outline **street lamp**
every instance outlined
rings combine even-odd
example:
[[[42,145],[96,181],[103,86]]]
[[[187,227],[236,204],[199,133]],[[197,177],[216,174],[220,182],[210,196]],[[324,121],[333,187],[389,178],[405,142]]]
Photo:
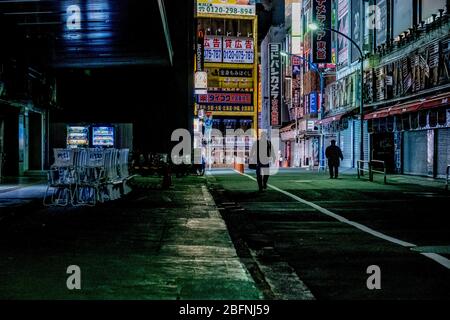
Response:
[[[364,108],[363,93],[364,87],[363,89],[364,69],[364,56],[362,51],[359,45],[352,39],[348,36],[341,32],[332,28],[329,28],[324,26],[320,26],[320,28],[317,24],[313,23],[309,25],[309,29],[313,31],[319,30],[319,29],[328,31],[336,33],[350,41],[357,49],[359,53],[360,57],[361,69],[361,77],[360,100],[360,110],[361,124],[360,158],[361,161],[364,161]]]
[[[324,75],[320,72],[319,68],[308,59],[302,56],[296,55],[283,51],[279,54],[286,57],[290,56],[298,58],[302,61],[307,63],[313,71],[314,70],[319,75],[320,79],[320,93],[321,91],[320,106],[322,115],[323,115],[324,109]],[[323,144],[322,153],[322,161],[324,158],[324,140],[322,135],[322,146]],[[298,135],[298,119],[296,119],[297,133]],[[298,114],[296,117],[298,118]],[[297,141],[297,136],[296,139]]]

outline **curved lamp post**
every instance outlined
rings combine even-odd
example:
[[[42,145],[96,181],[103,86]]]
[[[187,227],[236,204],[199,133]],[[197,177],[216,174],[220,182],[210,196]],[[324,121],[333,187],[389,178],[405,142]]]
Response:
[[[360,109],[361,125],[360,158],[361,161],[364,161],[364,107],[363,94],[364,90],[363,86],[364,72],[364,56],[362,51],[359,45],[352,39],[343,33],[339,31],[332,28],[325,27],[321,26],[320,28],[317,24],[310,24],[309,27],[310,30],[315,31],[320,29],[336,33],[350,41],[357,49],[359,53],[360,57],[361,65],[361,76],[360,99]]]

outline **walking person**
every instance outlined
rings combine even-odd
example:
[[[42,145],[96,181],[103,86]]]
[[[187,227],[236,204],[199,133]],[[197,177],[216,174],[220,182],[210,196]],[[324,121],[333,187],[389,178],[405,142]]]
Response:
[[[267,133],[263,132],[257,142],[253,144],[251,152],[250,161],[250,168],[256,168],[257,180],[260,193],[261,192],[267,189],[267,186],[270,174],[270,163],[275,161],[275,153],[270,142],[267,137]]]
[[[339,173],[340,161],[344,160],[343,154],[341,149],[336,145],[336,141],[332,140],[330,145],[326,150],[326,157],[328,160],[329,169],[330,173],[330,179],[338,179],[339,175]]]

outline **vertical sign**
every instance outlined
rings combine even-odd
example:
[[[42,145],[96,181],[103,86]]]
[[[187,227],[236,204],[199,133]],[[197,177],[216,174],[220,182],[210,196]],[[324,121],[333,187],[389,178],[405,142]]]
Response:
[[[376,46],[378,46],[386,42],[387,38],[387,5],[386,0],[378,0],[377,3],[375,14],[375,20],[376,18],[378,23],[378,21],[380,22],[375,25],[377,26],[376,31]]]
[[[277,43],[269,43],[269,71],[270,79],[269,83],[270,101],[270,113],[271,125],[272,127],[281,126],[282,122],[281,114],[282,98],[282,92],[281,55],[281,44]]]
[[[198,35],[197,43],[196,58],[196,66],[197,70],[195,71],[200,71],[198,72],[204,71],[204,45],[205,39],[204,34],[204,30],[199,30]]]
[[[339,0],[338,5],[338,28],[341,33],[348,35],[350,31],[349,29],[348,12],[349,10],[348,5],[349,0]],[[349,52],[348,51],[348,45],[349,47],[348,40],[344,37],[338,35],[338,64],[343,65],[347,65]]]
[[[292,84],[292,106],[293,106],[296,117],[300,117],[301,101],[301,62],[300,58],[294,56],[292,59],[292,69],[293,67],[292,76],[293,79]]]
[[[312,92],[311,94],[310,92],[310,112],[311,114],[315,114],[318,113],[318,105],[317,94],[316,92]]]
[[[362,2],[361,0],[351,0],[352,6],[352,23],[351,27],[352,33],[352,38],[361,48],[362,46],[362,12],[361,8]],[[354,62],[360,59],[360,55],[358,50],[357,50],[356,46],[352,45],[351,56],[352,62]]]
[[[312,44],[313,46],[313,63],[332,63],[331,55],[332,57],[331,32],[330,30],[323,30],[331,27],[332,9],[331,4],[331,0],[313,0],[312,15],[313,22],[318,25],[318,29],[313,34]]]

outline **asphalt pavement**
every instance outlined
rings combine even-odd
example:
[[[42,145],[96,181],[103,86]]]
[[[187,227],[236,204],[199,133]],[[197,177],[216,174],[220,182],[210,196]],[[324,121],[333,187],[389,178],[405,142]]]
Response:
[[[42,192],[27,187],[3,194],[4,202],[9,198],[17,198],[20,205],[5,205],[0,211],[0,299],[103,300],[190,300],[194,299],[233,300],[245,300],[260,299],[264,296],[257,288],[251,276],[238,257],[225,224],[208,192],[204,178],[190,177],[175,180],[172,188],[163,191],[159,187],[159,178],[148,177],[134,180],[134,191],[126,198],[94,207],[48,208],[42,207]],[[79,266],[81,290],[68,290],[67,281],[72,274],[66,273],[70,266]],[[24,203],[23,194],[28,200]]]
[[[373,184],[365,179],[358,180],[354,172],[343,174],[339,180],[330,180],[327,174],[302,170],[283,170],[278,174],[270,178],[270,189],[262,193],[258,192],[253,171],[243,175],[230,172],[212,172],[209,176],[209,186],[230,230],[235,243],[243,244],[262,265],[270,270],[273,263],[284,263],[295,271],[297,276],[316,299],[450,299],[450,239],[449,194],[445,192],[443,182],[425,178],[401,176],[388,176],[388,185],[384,185],[379,177]],[[369,266],[378,266],[381,271],[381,290],[369,290],[367,284],[370,275],[367,271]],[[288,289],[283,295],[292,297]],[[272,268],[271,272],[276,272],[276,268]]]

